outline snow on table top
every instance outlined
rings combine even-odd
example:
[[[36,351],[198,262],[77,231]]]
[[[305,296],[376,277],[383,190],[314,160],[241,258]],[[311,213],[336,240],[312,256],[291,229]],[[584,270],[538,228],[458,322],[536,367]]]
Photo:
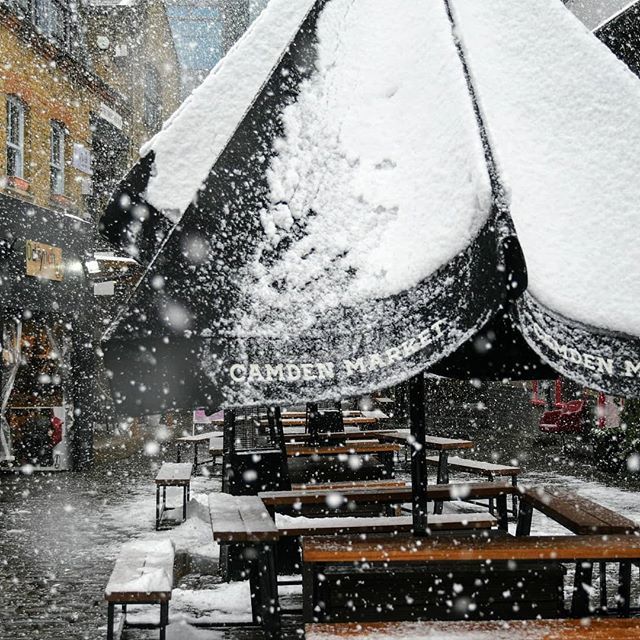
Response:
[[[280,312],[288,311],[301,329],[314,322],[325,307],[356,306],[370,298],[391,296],[420,282],[470,244],[487,218],[491,207],[491,191],[478,130],[444,3],[419,0],[331,0],[320,15],[317,28],[318,54],[315,73],[302,86],[297,100],[282,112],[285,134],[278,142],[268,172],[272,206],[260,214],[266,237],[265,248],[278,245],[297,221],[304,222],[305,237],[294,241],[273,266],[255,262],[247,286],[256,307]],[[249,329],[258,330],[265,325],[262,318]]]
[[[529,0],[520,3],[509,0],[452,0],[453,10],[499,165],[512,194],[511,212],[528,267],[530,292],[540,303],[569,318],[593,326],[640,336],[640,184],[636,154],[640,144],[640,81],[557,0]]]
[[[226,56],[216,65],[202,85],[194,91],[166,123],[161,131],[141,148],[141,156],[154,150],[155,156],[154,173],[147,186],[146,200],[174,222],[178,221],[195,196],[257,95],[284,54],[316,0],[271,0],[269,5],[251,27]]]

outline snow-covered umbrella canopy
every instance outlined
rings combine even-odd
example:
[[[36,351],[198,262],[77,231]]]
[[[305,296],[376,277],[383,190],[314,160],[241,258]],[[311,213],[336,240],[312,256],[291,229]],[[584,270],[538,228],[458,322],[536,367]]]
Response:
[[[237,405],[336,398],[387,386],[439,365],[471,375],[542,376],[547,365],[581,383],[623,395],[640,395],[640,246],[638,242],[640,189],[633,152],[640,141],[640,82],[556,0],[478,2],[474,0],[272,0],[260,18],[143,150],[143,158],[121,185],[104,219],[104,233],[147,264],[147,272],[118,320],[105,337],[105,352],[119,402],[130,412],[207,403]]]

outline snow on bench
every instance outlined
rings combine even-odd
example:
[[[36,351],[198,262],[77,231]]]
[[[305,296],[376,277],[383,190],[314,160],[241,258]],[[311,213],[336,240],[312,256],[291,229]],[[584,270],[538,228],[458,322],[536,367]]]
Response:
[[[113,640],[116,634],[114,626],[116,604],[122,605],[123,613],[120,623],[118,634],[126,624],[126,605],[131,603],[142,604],[160,604],[160,639],[164,640],[168,621],[168,606],[171,598],[173,585],[173,571],[175,552],[173,544],[169,539],[157,541],[136,540],[123,544],[105,590],[105,599],[108,603],[107,640]]]
[[[261,499],[257,496],[234,496],[224,493],[211,493],[209,497],[209,509],[214,540],[221,542],[264,542],[278,539],[280,534],[274,522]]]
[[[165,539],[158,541],[136,540],[123,544],[105,591],[105,600],[110,601],[139,601],[146,598],[157,600],[170,600],[173,584],[174,547],[170,540]]]
[[[370,517],[352,517],[318,518],[294,517],[281,514],[276,514],[276,524],[282,536],[319,535],[327,535],[410,532],[413,525],[412,516]],[[428,526],[431,531],[453,530],[489,529],[497,525],[498,519],[488,513],[472,513],[468,514],[451,514],[429,515]]]
[[[517,535],[528,535],[531,528],[532,510],[536,509],[542,513],[578,535],[595,534],[605,535],[610,534],[630,534],[640,532],[640,525],[626,517],[589,499],[568,490],[552,487],[533,487],[529,488],[520,488],[521,498],[521,512],[518,520]]]
[[[516,476],[521,472],[521,468],[516,466],[504,465],[470,459],[455,457],[450,457],[448,460],[448,467],[471,473],[477,473],[490,478],[497,476]],[[428,464],[435,465],[439,464],[439,456],[428,456],[427,459]]]

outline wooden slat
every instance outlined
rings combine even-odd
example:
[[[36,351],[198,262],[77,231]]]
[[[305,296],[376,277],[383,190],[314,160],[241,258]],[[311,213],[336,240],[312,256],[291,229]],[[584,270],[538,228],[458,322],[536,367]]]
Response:
[[[275,540],[279,539],[279,532],[263,503],[257,496],[232,496],[228,494],[214,493],[209,495],[209,508],[213,537],[217,541],[252,542]]]
[[[339,493],[345,502],[364,503],[378,502],[396,504],[412,501],[412,492],[411,487],[358,487],[337,490],[329,489],[262,492],[258,496],[269,506],[291,506],[295,504],[326,504],[328,497]],[[500,482],[485,482],[481,483],[465,483],[430,485],[427,490],[428,500],[444,501],[464,499],[482,499],[494,497],[501,495],[511,495],[517,490],[509,484]]]
[[[168,486],[182,486],[190,483],[193,466],[191,463],[174,463],[164,462],[161,467],[155,479],[156,484]]]
[[[205,432],[193,435],[184,436],[176,438],[176,442],[189,443],[195,443],[208,440],[212,438],[222,438],[222,433],[219,431],[215,431],[213,432]]]
[[[373,536],[366,539],[343,537],[330,538],[322,537],[303,538],[303,557],[305,562],[440,562],[555,560],[559,562],[640,560],[640,537],[622,535],[600,536],[589,535],[581,536],[549,536],[511,537],[455,539],[435,536],[420,539],[405,535],[392,537]]]
[[[386,444],[374,442],[349,442],[343,446],[335,445],[326,445],[314,446],[290,444],[286,445],[287,455],[291,457],[322,456],[359,455],[389,453],[394,453],[400,451],[401,447],[396,444]]]
[[[319,435],[324,440],[350,441],[357,440],[384,440],[386,435],[390,435],[394,434],[394,430],[367,430],[365,431],[352,431],[330,432],[324,432]],[[301,443],[304,443],[311,439],[312,435],[305,433],[288,433],[284,435],[285,442],[297,441]]]
[[[300,523],[289,521],[277,527],[282,535],[294,536],[307,535],[328,535],[412,532],[412,516],[394,516],[396,517],[321,518],[305,519]],[[430,531],[482,529],[490,529],[497,525],[497,519],[487,513],[473,513],[471,514],[438,514],[430,515],[428,519],[428,527]]]
[[[473,441],[461,439],[453,439],[427,435],[425,441],[426,448],[432,450],[448,450],[467,449],[475,447]],[[415,439],[409,431],[397,430],[394,432],[382,432],[379,439],[383,440],[407,445],[411,445]]]
[[[518,475],[521,471],[520,467],[515,466],[503,465],[487,462],[457,457],[450,457],[448,460],[448,469],[455,469],[472,473],[480,473],[489,476],[509,476]],[[427,456],[427,463],[436,466],[439,464],[439,458],[436,456]]]
[[[404,640],[408,638],[438,638],[438,640],[459,640],[465,637],[472,637],[476,640],[493,640],[507,638],[533,640],[637,640],[640,636],[640,619],[594,619],[534,620],[522,620],[487,622],[463,621],[431,622],[390,622],[315,624],[305,625],[305,636],[307,640],[331,640],[335,638],[385,638],[385,640]]]
[[[369,489],[395,487],[405,487],[409,486],[408,481],[396,480],[353,480],[351,481],[343,481],[323,483],[292,484],[292,491],[310,490],[312,491],[323,490],[340,491],[358,488],[365,488]]]
[[[592,533],[602,534],[631,533],[640,531],[640,525],[622,515],[615,512],[589,499],[578,495],[571,491],[549,487],[522,488],[522,499],[529,502],[538,510],[573,532],[581,535]]]

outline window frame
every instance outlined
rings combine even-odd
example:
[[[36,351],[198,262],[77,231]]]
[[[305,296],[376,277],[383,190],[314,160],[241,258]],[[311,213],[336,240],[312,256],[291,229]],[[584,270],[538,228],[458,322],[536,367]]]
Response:
[[[50,133],[50,188],[52,195],[65,195],[65,162],[66,128],[63,123],[55,120],[51,120]],[[57,145],[55,139],[57,135]],[[53,153],[57,150],[57,154]]]
[[[24,138],[26,114],[26,107],[24,102],[16,95],[8,95],[6,100],[7,118],[6,141],[6,172],[8,176],[24,179],[25,157]],[[11,114],[13,109],[17,110],[18,118],[18,138],[16,143],[12,139],[13,128]],[[10,149],[14,154],[13,164],[17,166],[10,170]]]
[[[145,76],[143,92],[143,120],[146,127],[155,131],[161,128],[163,122],[162,113],[162,85],[160,75],[153,65],[148,65],[145,69]]]
[[[70,20],[68,8],[64,3],[57,0],[33,0],[33,22],[39,32],[60,47],[64,49],[68,49],[69,39],[69,26]],[[53,19],[54,15],[61,19],[59,22]],[[61,31],[54,29],[54,26],[61,26]]]

